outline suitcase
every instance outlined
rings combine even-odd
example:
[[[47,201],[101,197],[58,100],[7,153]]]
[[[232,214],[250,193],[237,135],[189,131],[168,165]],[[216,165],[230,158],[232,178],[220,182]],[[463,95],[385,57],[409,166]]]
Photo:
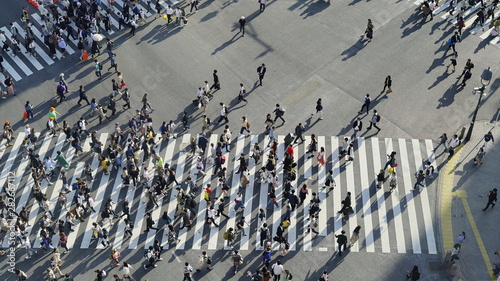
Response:
[[[290,133],[285,137],[284,142],[285,140],[285,144],[286,148],[289,144],[291,144],[295,138],[294,134]]]

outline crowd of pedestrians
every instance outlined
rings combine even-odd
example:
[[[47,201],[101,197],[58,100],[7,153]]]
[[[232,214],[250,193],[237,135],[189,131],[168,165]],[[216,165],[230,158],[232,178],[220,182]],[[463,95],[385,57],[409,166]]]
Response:
[[[179,125],[173,120],[160,120],[145,92],[139,105],[131,105],[129,90],[116,62],[113,41],[106,39],[106,50],[110,64],[109,70],[114,68],[116,75],[111,81],[112,93],[103,104],[88,96],[83,85],[79,85],[79,105],[89,107],[88,119],[96,115],[99,123],[108,122],[120,111],[117,102],[121,102],[123,111],[136,109],[126,126],[116,122],[106,148],[98,137],[98,132],[90,126],[86,116],[82,117],[73,129],[62,119],[54,106],[48,110],[46,122],[46,133],[55,137],[60,130],[74,151],[76,157],[89,153],[97,156],[100,168],[96,171],[87,163],[82,175],[70,183],[65,175],[72,164],[64,158],[66,153],[59,151],[56,158],[47,157],[39,159],[39,133],[27,125],[23,145],[33,180],[32,195],[43,212],[40,222],[41,229],[36,238],[42,240],[40,250],[51,255],[46,271],[49,281],[62,277],[72,281],[70,274],[64,274],[61,269],[62,257],[70,251],[67,246],[68,233],[72,232],[75,225],[89,219],[92,212],[99,212],[101,220],[92,223],[92,242],[100,241],[105,249],[110,246],[108,239],[115,223],[123,218],[127,236],[132,236],[133,223],[130,219],[130,203],[126,201],[117,209],[118,203],[109,198],[105,201],[103,210],[95,210],[93,183],[98,171],[108,176],[110,169],[120,169],[123,186],[131,186],[143,192],[144,203],[151,207],[145,215],[145,232],[165,230],[170,244],[181,242],[175,230],[193,226],[193,205],[198,204],[195,193],[203,192],[206,203],[206,225],[218,227],[217,219],[221,217],[230,218],[224,212],[231,187],[227,177],[229,171],[223,165],[226,160],[223,151],[229,152],[234,139],[232,130],[228,124],[232,109],[220,102],[220,117],[216,125],[206,115],[206,110],[215,92],[221,88],[218,70],[213,71],[213,85],[206,81],[198,89],[194,102],[197,110],[203,110],[203,123],[198,137],[191,140],[191,153],[196,159],[196,167],[202,177],[211,168],[218,184],[215,190],[209,183],[199,189],[190,177],[184,182],[178,183],[175,169],[158,154],[156,148],[165,140],[176,137],[179,132],[191,129],[190,115],[185,111]],[[300,206],[307,207],[309,224],[304,234],[312,232],[318,237],[318,216],[321,211],[319,196],[304,184],[295,191],[290,183],[297,178],[294,146],[298,141],[308,143],[305,158],[315,158],[319,167],[325,169],[325,148],[319,147],[314,133],[307,140],[303,135],[307,128],[301,123],[296,124],[293,138],[287,143],[284,155],[278,155],[277,120],[285,124],[286,110],[278,102],[264,120],[265,129],[262,133],[268,136],[266,153],[256,143],[250,156],[256,163],[262,160],[265,164],[257,177],[260,182],[267,185],[268,204],[259,211],[259,236],[263,259],[261,268],[250,275],[255,280],[268,280],[272,276],[277,280],[292,280],[292,276],[279,259],[271,265],[273,241],[279,245],[279,256],[286,256],[290,246],[285,237],[286,228],[291,224],[291,214]],[[110,16],[115,11],[98,1],[79,1],[63,0],[64,14],[52,5],[41,5],[41,13],[44,24],[44,41],[55,58],[57,47],[64,58],[66,41],[78,38],[82,60],[85,49],[89,49],[92,57],[100,55],[100,42],[92,34],[111,31]],[[351,138],[345,138],[340,155],[347,161],[354,161],[354,151],[358,132],[363,129],[361,116],[366,114],[369,120],[366,132],[374,128],[380,133],[381,116],[367,93],[360,110],[352,125],[353,133]],[[243,195],[240,191],[236,196],[233,210],[237,219],[235,225],[227,229],[223,236],[231,250],[237,235],[247,236],[248,220],[237,212],[245,209]],[[120,25],[129,26],[132,37],[138,25],[145,23],[145,11],[137,7],[133,1],[125,1],[123,8],[118,14]],[[22,235],[29,226],[30,206],[25,206],[16,217],[16,236],[18,246],[26,248],[26,259],[39,252],[31,247],[30,237]],[[162,216],[162,229],[154,220],[150,211],[159,207],[158,199],[170,192],[176,192],[176,210],[174,219],[165,212]],[[397,187],[396,169],[398,165],[395,151],[388,156],[387,164],[377,172],[377,187],[382,188],[388,172],[391,192]],[[56,220],[48,195],[42,191],[41,185],[45,182],[49,185],[58,180],[63,181],[63,187],[58,193],[58,206],[65,214],[63,219]],[[158,239],[144,254],[145,262],[143,266],[145,270],[156,268],[164,250]],[[195,271],[188,261],[183,268],[184,280],[191,280],[192,273],[213,269],[213,260],[205,251],[199,255],[200,266]],[[122,276],[117,278],[134,280],[131,265],[126,261],[120,261],[121,255],[117,249],[110,249],[111,268],[121,266]],[[361,226],[356,226],[349,241],[344,230],[336,236],[339,256],[358,241]],[[424,187],[425,178],[433,179],[434,167],[427,161],[422,170],[416,171],[414,190]],[[450,139],[443,133],[435,150],[443,145],[451,158],[461,143],[456,134]],[[249,155],[242,154],[239,159],[240,188],[249,184]],[[185,23],[185,10],[169,6],[165,11],[168,26],[175,16],[176,24]],[[272,236],[265,218],[283,210],[284,214],[276,233]],[[241,127],[235,129],[240,135],[249,134],[256,116],[240,116]],[[60,74],[56,92],[60,104],[65,102],[70,87]],[[238,249],[231,252],[231,259],[235,275],[245,261]],[[339,213],[347,218],[352,212],[351,192],[347,192]],[[458,30],[448,42],[454,52],[451,64],[454,72],[457,63],[456,44],[461,41]],[[321,97],[310,106],[312,119],[316,114],[323,121],[323,101]],[[3,138],[9,146],[14,136],[10,122],[6,121],[3,128]],[[494,142],[491,132],[484,136],[485,143],[475,161],[481,165],[488,142]],[[262,64],[256,68],[258,85],[262,87],[267,65]],[[464,86],[474,66],[469,58],[462,73]],[[15,56],[18,42],[16,30],[13,26],[11,42],[4,50],[12,48]],[[102,79],[103,62],[94,58],[94,72],[98,79]],[[238,89],[238,101],[248,102],[244,84],[240,83]],[[392,91],[392,76],[385,77],[383,92],[389,95]],[[496,202],[496,187],[489,192],[485,210]],[[13,79],[6,75],[4,81],[8,92],[15,96]],[[207,136],[219,128],[222,137],[215,143],[210,143]],[[26,43],[29,47],[34,38],[29,36],[29,13],[25,18]],[[33,108],[28,100],[24,107],[26,119],[33,120]],[[283,175],[284,183],[280,182],[276,167],[281,158],[284,164]],[[322,186],[336,188],[331,170]],[[369,19],[365,34],[369,42],[373,37],[373,23]],[[425,19],[436,4],[425,2],[423,8]],[[107,274],[105,269],[96,269],[97,280],[102,280]],[[246,20],[243,16],[239,21],[240,31],[244,37]],[[148,8],[154,7],[160,15],[162,9],[157,0],[155,4],[148,2]],[[90,151],[84,151],[82,142],[90,137]],[[190,0],[191,11],[198,11],[198,0]],[[284,192],[280,199],[275,191],[282,184]],[[260,13],[265,10],[266,0],[260,0]],[[420,276],[416,265],[409,276]],[[16,274],[22,280],[26,274],[18,268]],[[454,250],[452,261],[458,258],[458,249]],[[321,275],[322,280],[328,280],[328,271]],[[73,190],[75,198],[67,198]],[[51,240],[58,234],[59,242]],[[104,17],[99,11],[105,9]],[[147,167],[151,161],[153,169]]]

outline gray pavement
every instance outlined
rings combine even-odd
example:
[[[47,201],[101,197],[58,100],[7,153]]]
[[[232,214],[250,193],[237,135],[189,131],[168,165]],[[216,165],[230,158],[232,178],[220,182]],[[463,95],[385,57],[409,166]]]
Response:
[[[492,272],[488,270],[487,266],[500,261],[493,253],[498,250],[498,224],[495,220],[498,216],[498,209],[490,207],[487,211],[482,211],[488,200],[488,192],[494,188],[498,188],[496,172],[498,160],[500,156],[500,148],[497,143],[488,145],[487,152],[482,165],[474,165],[474,159],[480,147],[484,144],[483,135],[492,130],[495,140],[500,138],[500,133],[495,123],[482,120],[475,125],[473,136],[468,144],[463,147],[461,157],[455,169],[453,190],[456,194],[452,203],[452,222],[455,238],[464,230],[466,234],[466,241],[460,252],[459,269],[457,276],[465,280],[491,280]],[[463,204],[461,196],[465,191],[467,207]],[[468,210],[472,215],[472,219],[467,216]]]
[[[470,93],[473,87],[479,85],[479,74],[490,65],[496,78],[499,71],[498,64],[491,59],[498,50],[498,46],[483,44],[478,36],[468,35],[457,47],[459,54],[457,72],[447,75],[445,67],[449,61],[442,46],[451,33],[451,24],[437,18],[421,26],[417,7],[410,1],[384,1],[321,2],[269,1],[265,13],[259,14],[257,1],[202,1],[199,12],[189,16],[189,25],[183,28],[165,27],[162,18],[138,29],[135,38],[119,31],[112,36],[116,43],[117,61],[133,96],[132,103],[138,109],[143,92],[148,92],[155,108],[155,120],[179,119],[179,113],[186,108],[192,115],[193,131],[200,129],[199,112],[195,112],[191,102],[204,79],[210,82],[213,69],[218,69],[222,87],[209,106],[208,114],[214,121],[219,113],[218,104],[221,100],[230,106],[230,126],[235,132],[241,115],[248,115],[256,131],[277,102],[285,104],[287,124],[277,130],[279,134],[290,133],[298,122],[308,122],[308,133],[343,136],[351,133],[351,125],[367,92],[376,100],[372,103],[382,116],[380,137],[425,139],[438,137],[444,131],[455,131],[469,120],[478,98]],[[90,62],[79,62],[77,55],[72,55],[18,82],[16,86],[17,98],[10,97],[1,103],[0,120],[10,120],[18,132],[24,124],[21,119],[24,102],[29,99],[36,107],[35,121],[29,123],[40,131],[45,127],[46,112],[51,103],[47,101],[54,95],[57,75],[64,71],[72,93],[68,101],[56,108],[71,125],[89,109],[76,106],[78,84],[85,85],[89,96],[103,100],[111,91],[111,73],[107,73],[102,81],[97,81]],[[326,267],[334,278],[386,280],[401,279],[412,264],[418,264],[427,280],[443,280],[443,274],[437,263],[441,257],[409,254],[351,253],[344,258],[331,260],[333,252],[314,252],[317,262],[311,259],[311,253],[297,252],[284,258],[286,268],[292,268],[296,280],[315,280]],[[92,280],[93,270],[106,264],[107,253],[99,250],[80,250],[65,257],[64,272],[70,271],[79,277],[75,280]],[[182,266],[170,252],[165,254],[165,265],[146,274],[139,266],[142,256],[141,250],[122,253],[137,269],[136,279],[163,280],[166,271],[181,274]],[[494,78],[477,119],[490,121],[497,115],[499,98],[495,94],[500,82]],[[457,91],[455,79],[468,56],[472,58],[476,66],[473,76],[465,89]],[[230,280],[229,263],[225,260],[207,275],[195,275],[195,280]],[[112,122],[98,127],[95,119],[90,120],[90,126],[102,132],[111,132],[114,122],[126,123],[133,111],[121,112]],[[317,122],[308,119],[318,97],[323,97],[325,121]],[[368,44],[360,42],[367,18],[371,18],[375,26],[374,40]],[[249,105],[243,106],[234,103],[240,81],[244,83],[249,95]],[[263,87],[253,87],[257,77],[256,68],[263,62],[268,68]],[[386,74],[392,75],[394,92],[388,95],[380,94]],[[237,33],[237,21],[241,15],[246,16],[249,24],[242,39]],[[186,259],[196,264],[198,252],[187,251],[176,254],[183,263]],[[261,254],[243,253],[251,257],[245,270],[256,267]],[[47,264],[46,258],[31,261],[34,266]],[[13,11],[0,14],[19,14],[19,7],[12,6]],[[43,267],[29,271],[40,276]],[[6,26],[9,18],[3,17],[0,25]],[[488,154],[485,161],[495,160]],[[368,260],[373,267],[363,266]],[[364,117],[365,129],[368,120]]]

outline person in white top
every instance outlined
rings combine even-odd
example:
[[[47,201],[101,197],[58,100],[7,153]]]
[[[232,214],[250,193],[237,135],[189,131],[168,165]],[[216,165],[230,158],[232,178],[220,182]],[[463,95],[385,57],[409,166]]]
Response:
[[[135,279],[131,276],[130,271],[132,268],[128,263],[124,261],[123,264],[122,271],[123,275],[122,276],[122,280],[126,280],[124,279],[127,278],[132,281],[135,281]]]
[[[448,159],[450,159],[454,154],[454,149],[460,145],[461,143],[461,142],[456,134],[455,134],[452,139],[451,138],[448,142],[449,150],[449,154]]]
[[[280,260],[278,260],[273,266],[272,264],[272,269],[274,276],[274,280],[276,281],[280,280],[281,274],[283,270],[283,265],[282,265]]]
[[[30,259],[31,257],[31,252],[32,252],[36,254],[37,252],[36,250],[32,249],[31,245],[31,241],[30,241],[29,237],[25,236],[23,236],[25,249],[26,249],[27,255],[26,259]]]
[[[171,5],[168,5],[167,9],[166,7],[167,22],[167,26],[169,25],[172,20],[173,14],[174,14],[174,10],[171,7]]]
[[[214,217],[215,217],[216,212],[213,206],[210,206],[208,210],[207,211],[207,216],[206,223],[210,224],[213,223],[216,227],[220,227],[219,226],[215,221]]]

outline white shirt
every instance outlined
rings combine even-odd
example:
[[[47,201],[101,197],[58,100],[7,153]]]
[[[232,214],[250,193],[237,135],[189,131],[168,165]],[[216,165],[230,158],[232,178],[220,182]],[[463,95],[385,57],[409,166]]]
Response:
[[[196,96],[198,97],[196,98],[201,98],[203,93],[203,90],[201,89],[200,88],[197,92]]]
[[[27,138],[30,134],[30,128],[29,127],[27,128],[25,127],[24,131],[26,135]]]
[[[174,11],[173,10],[172,8],[168,7],[167,6],[166,11],[167,15],[172,15]]]
[[[88,201],[88,206],[90,207],[94,207],[94,199],[91,197],[89,197],[87,203]]]
[[[237,195],[235,199],[237,201],[241,202],[242,200],[242,195]]]
[[[123,266],[123,270],[122,268],[123,275],[130,275],[130,266],[128,267]]]
[[[31,243],[28,236],[27,238],[26,236],[26,240],[24,241],[24,245],[26,249],[30,249],[31,247]]]
[[[460,141],[459,140],[458,138],[453,138],[452,141],[451,139],[449,144],[451,148],[454,148],[458,146]]]
[[[272,267],[272,268],[274,275],[280,275],[282,273],[283,269],[283,265],[274,264]]]
[[[213,218],[215,215],[215,211],[216,213],[215,209],[208,209],[207,214],[208,218]]]

